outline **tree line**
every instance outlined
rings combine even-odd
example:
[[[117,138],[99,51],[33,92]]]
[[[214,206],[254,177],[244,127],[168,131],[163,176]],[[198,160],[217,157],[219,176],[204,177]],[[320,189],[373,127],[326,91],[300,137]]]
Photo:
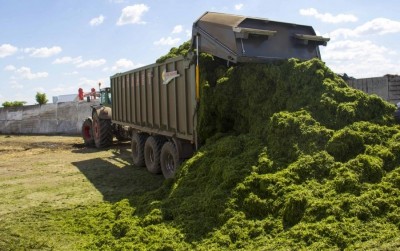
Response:
[[[22,101],[6,101],[2,103],[2,105],[4,108],[11,107],[19,107],[24,105],[28,102]],[[43,93],[37,92],[35,97],[36,101],[39,105],[47,104],[48,100],[45,93]]]

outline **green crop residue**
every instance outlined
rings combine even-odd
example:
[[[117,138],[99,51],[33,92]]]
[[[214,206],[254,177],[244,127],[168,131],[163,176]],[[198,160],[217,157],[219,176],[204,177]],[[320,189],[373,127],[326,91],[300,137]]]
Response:
[[[400,128],[391,117],[396,107],[373,95],[367,95],[351,88],[319,60],[315,59],[304,62],[294,59],[270,64],[245,64],[229,66],[226,62],[206,54],[201,54],[201,97],[198,113],[198,128],[202,146],[191,159],[186,160],[173,180],[166,180],[160,188],[132,196],[117,203],[106,203],[80,210],[71,221],[72,215],[66,214],[67,221],[66,226],[78,233],[86,236],[86,243],[79,248],[91,250],[311,250],[378,250],[381,246],[389,250],[400,249],[400,139]],[[187,43],[159,60],[164,60],[177,54],[186,54]]]
[[[161,57],[156,60],[156,63],[162,63],[166,61],[167,59],[176,57],[180,55],[187,56],[187,55],[189,52],[191,41],[187,41],[178,47],[174,47],[170,49],[169,53]]]

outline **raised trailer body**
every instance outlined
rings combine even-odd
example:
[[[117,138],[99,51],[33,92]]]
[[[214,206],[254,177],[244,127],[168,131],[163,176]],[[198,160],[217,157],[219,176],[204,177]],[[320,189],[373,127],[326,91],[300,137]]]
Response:
[[[273,21],[264,19],[210,12],[205,13],[193,23],[191,52],[187,58],[181,56],[167,60],[163,63],[148,65],[140,68],[117,74],[111,77],[111,103],[112,111],[111,120],[94,112],[93,124],[96,129],[94,135],[98,137],[96,145],[102,146],[109,143],[109,133],[111,126],[116,135],[130,135],[133,163],[137,166],[146,166],[149,171],[155,173],[162,172],[166,178],[173,177],[177,168],[182,160],[190,157],[198,147],[197,136],[197,111],[200,104],[199,100],[199,53],[204,52],[225,60],[229,63],[267,62],[292,58],[307,60],[313,58],[320,58],[318,45],[325,45],[329,39],[317,36],[311,26],[300,25]],[[111,115],[111,109],[102,113]],[[87,121],[87,125],[91,125],[92,121]]]

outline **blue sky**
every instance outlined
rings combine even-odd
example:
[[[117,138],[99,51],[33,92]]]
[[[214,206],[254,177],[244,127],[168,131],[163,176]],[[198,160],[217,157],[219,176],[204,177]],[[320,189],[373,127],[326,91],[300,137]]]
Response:
[[[332,38],[327,47],[320,47],[323,61],[336,73],[346,73],[357,78],[382,76],[386,74],[400,74],[400,19],[398,13],[400,9],[400,2],[395,0],[380,1],[364,0],[342,1],[305,0],[301,1],[289,0],[276,1],[266,0],[250,0],[246,1],[218,0],[187,1],[169,0],[149,1],[113,0],[0,0],[0,105],[5,101],[25,101],[29,104],[35,104],[35,92],[44,92],[51,103],[53,96],[77,93],[78,87],[88,91],[93,87],[97,88],[100,81],[103,86],[109,86],[109,76],[121,72],[152,63],[159,57],[168,52],[170,48],[190,39],[191,27],[194,21],[206,11],[211,11],[265,18],[278,21],[289,22],[313,26],[318,34]]]

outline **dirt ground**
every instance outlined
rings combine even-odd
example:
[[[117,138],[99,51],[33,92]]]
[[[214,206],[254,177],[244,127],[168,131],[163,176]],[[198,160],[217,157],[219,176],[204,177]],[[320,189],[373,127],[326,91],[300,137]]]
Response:
[[[114,202],[149,189],[145,184],[138,184],[144,180],[151,179],[152,186],[157,186],[163,183],[162,175],[152,175],[142,168],[137,168],[131,165],[129,142],[117,143],[105,150],[101,150],[85,147],[81,138],[72,136],[30,136],[0,135],[0,250],[17,248],[22,250],[29,249],[42,249],[38,244],[38,239],[42,239],[50,250],[68,249],[68,236],[62,234],[58,237],[50,237],[51,231],[42,230],[50,225],[39,226],[46,220],[43,211],[52,214],[58,210],[71,210],[75,208],[105,202]],[[146,176],[146,179],[138,179],[137,176]],[[32,245],[32,241],[37,244]]]

